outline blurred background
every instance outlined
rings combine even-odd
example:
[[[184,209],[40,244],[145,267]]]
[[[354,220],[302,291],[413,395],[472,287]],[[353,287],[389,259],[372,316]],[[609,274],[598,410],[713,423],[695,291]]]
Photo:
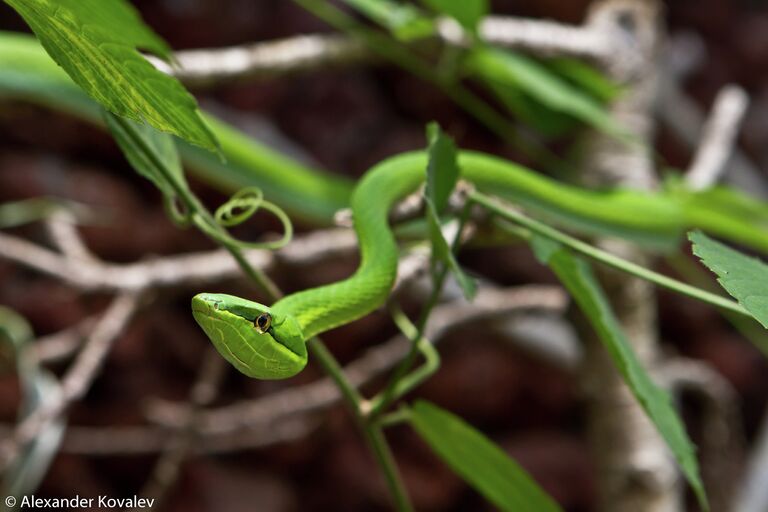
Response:
[[[478,149],[526,163],[531,160],[487,131],[435,88],[391,65],[339,66],[286,76],[207,88],[198,95],[203,106],[267,144],[313,166],[355,178],[387,155],[424,147],[424,124],[436,119],[461,147]],[[147,415],[172,415],[187,399],[209,343],[188,314],[189,297],[201,289],[181,286],[165,291],[130,321],[85,398],[74,404],[68,417],[69,431],[38,491],[38,496],[130,496],[143,490],[166,437],[146,431]],[[478,334],[472,326],[451,332],[441,345],[443,367],[415,393],[460,415],[496,440],[568,511],[594,511],[596,496],[591,458],[584,436],[584,406],[570,371],[491,333]],[[0,105],[0,202],[43,196],[64,197],[90,206],[103,220],[79,228],[87,247],[105,261],[126,262],[215,248],[201,233],[176,228],[167,218],[156,188],[132,172],[108,134],[70,117],[23,101],[1,100]],[[163,508],[170,511],[362,511],[389,510],[387,490],[367,449],[342,405],[306,417],[287,440],[230,449],[213,447],[186,460]],[[656,139],[657,159],[666,167],[686,168],[700,126],[673,126],[690,108],[704,117],[718,91],[727,83],[741,84],[751,98],[739,138],[739,148],[757,171],[753,195],[761,196],[768,188],[768,65],[768,3],[756,0],[677,0],[666,5],[667,38],[662,77],[671,84],[675,100],[663,99]],[[768,386],[766,358],[707,305],[661,291],[659,295],[661,333],[666,350],[708,362],[737,393],[737,431],[728,479],[739,477],[763,422]],[[134,0],[147,23],[176,49],[226,46],[331,30],[309,13],[284,0]],[[110,295],[82,292],[60,281],[0,259],[0,302],[29,319],[36,336],[48,336],[81,323],[106,308]],[[417,510],[444,511],[490,510],[490,506],[441,463],[408,428],[396,427],[387,433]],[[525,248],[493,249],[474,248],[462,252],[461,262],[472,271],[504,285],[556,282]],[[396,333],[385,314],[377,313],[325,336],[333,353],[345,364]],[[229,371],[212,408],[263,396],[288,387],[310,383],[323,375],[314,365],[289,382],[260,382]],[[491,1],[493,13],[582,23],[588,1],[507,1]],[[291,291],[340,278],[354,269],[355,257],[344,257],[296,272],[281,267],[272,274],[284,290]],[[21,394],[15,373],[0,376],[0,421],[14,423]],[[702,442],[702,408],[694,396],[682,407],[694,442]],[[192,188],[211,206],[224,202],[227,194],[191,176]],[[0,8],[0,29],[26,31],[26,25],[4,4]],[[46,235],[38,224],[12,229],[7,232],[41,243]],[[256,292],[241,280],[229,280],[218,288],[251,297]],[[277,227],[268,219],[251,222],[243,236]],[[66,358],[49,364],[56,374],[66,368]],[[296,226],[301,233],[315,227],[307,221]]]

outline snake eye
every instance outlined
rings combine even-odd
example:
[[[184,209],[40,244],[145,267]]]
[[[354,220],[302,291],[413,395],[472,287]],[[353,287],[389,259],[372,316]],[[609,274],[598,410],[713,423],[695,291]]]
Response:
[[[257,317],[254,323],[255,326],[258,331],[263,334],[270,328],[272,319],[268,313],[263,313]]]

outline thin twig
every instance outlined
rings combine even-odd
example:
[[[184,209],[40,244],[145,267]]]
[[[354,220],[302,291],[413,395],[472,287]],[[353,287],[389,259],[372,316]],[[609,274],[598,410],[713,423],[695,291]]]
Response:
[[[172,74],[188,85],[195,87],[211,86],[235,80],[272,78],[281,75],[329,67],[376,63],[381,59],[359,40],[336,34],[311,34],[230,47],[176,51],[174,55],[178,65],[172,66],[159,59],[149,56],[148,60],[164,73]],[[481,38],[491,44],[503,47],[518,49],[540,56],[561,56],[581,58],[598,63],[606,62],[616,46],[611,43],[610,34],[594,25],[573,26],[547,21],[501,16],[488,16],[480,25]],[[447,44],[466,45],[467,37],[460,27],[451,19],[439,19],[436,33]]]
[[[196,442],[193,448],[194,453],[216,453],[257,448],[307,435],[316,424],[312,416],[340,402],[340,391],[328,377],[312,383],[278,392],[261,398],[201,412],[196,425]],[[62,451],[99,456],[116,455],[140,455],[162,451],[188,423],[188,404],[155,400],[146,413],[157,426],[101,427],[70,426],[62,445]],[[482,287],[472,305],[460,300],[438,306],[433,314],[426,334],[437,343],[445,334],[464,324],[481,321],[487,324],[499,320],[509,327],[508,318],[522,318],[538,310],[561,315],[568,299],[560,288],[543,285],[532,285],[515,288],[498,290]],[[388,370],[402,358],[410,344],[403,336],[396,336],[389,341],[371,349],[358,359],[345,367],[344,372],[351,383],[357,387],[364,386]],[[504,333],[512,339],[526,334],[518,330],[506,328]]]
[[[704,485],[707,490],[711,510],[742,510],[729,508],[733,496],[736,483],[740,481],[739,470],[743,455],[743,432],[739,410],[738,396],[732,385],[713,368],[704,362],[680,357],[676,357],[662,363],[658,371],[663,386],[669,389],[677,396],[683,394],[697,398],[701,405],[701,437],[698,443],[698,452],[701,463]]]
[[[165,447],[154,467],[150,478],[145,484],[140,495],[155,498],[155,506],[161,507],[169,491],[178,478],[182,464],[194,448],[202,409],[211,403],[217,396],[221,380],[229,366],[213,347],[209,347],[206,353],[197,378],[191,390],[186,417],[183,424]]]
[[[76,225],[78,221],[72,212],[65,210],[59,210],[52,214],[45,222],[49,235],[54,243],[66,257],[77,260],[87,261],[91,261],[95,258],[83,242],[77,231]]]
[[[704,127],[698,148],[685,178],[687,185],[693,190],[703,190],[711,187],[717,183],[726,170],[728,161],[735,145],[739,127],[748,105],[748,96],[742,88],[734,85],[729,85],[720,90],[716,98],[709,117]]]
[[[86,261],[71,258],[11,235],[0,233],[0,257],[4,258],[55,277],[79,289],[86,291],[133,291],[157,287],[177,286],[182,283],[195,286],[241,275],[239,266],[224,249],[159,258],[130,264],[115,264],[98,261]],[[278,263],[289,265],[303,265],[353,251],[356,247],[356,239],[350,230],[327,230],[314,232],[296,238],[290,245],[278,251],[258,250],[244,251],[248,263],[263,271],[271,270]]]
[[[97,316],[89,316],[75,325],[55,333],[37,338],[29,347],[31,357],[39,364],[54,362],[64,359],[74,354],[92,329],[97,320]]]
[[[757,438],[749,459],[744,477],[735,497],[731,510],[735,512],[763,512],[768,509],[768,415],[764,415]]]
[[[529,19],[506,16],[488,16],[480,24],[479,29],[480,37],[486,42],[493,45],[521,50],[541,57],[570,57],[586,59],[598,63],[605,62],[609,56],[612,48],[610,34],[590,25],[579,26],[567,25],[551,21]],[[438,23],[438,32],[444,41],[458,45],[466,44],[469,40],[459,24],[451,19],[441,19]]]
[[[17,426],[12,436],[0,443],[0,468],[6,467],[9,462],[15,459],[20,450],[36,437],[47,424],[65,411],[72,402],[82,397],[90,387],[113,343],[120,334],[138,307],[140,296],[136,293],[124,293],[116,297],[96,324],[84,347],[64,377],[61,382],[61,393],[56,399],[46,403],[43,407],[35,410]]]
[[[238,79],[258,78],[263,79],[285,74],[324,68],[334,65],[347,65],[371,60],[371,55],[359,41],[333,34],[312,34],[225,48],[178,51],[174,55],[178,65],[173,67],[161,60],[153,57],[147,57],[161,71],[175,76],[188,85],[193,86],[213,85]]]
[[[141,456],[163,452],[177,435],[175,430],[154,426],[116,427],[97,427],[69,426],[61,443],[61,451],[65,453],[93,456]],[[237,452],[246,449],[256,449],[304,437],[317,427],[318,422],[308,417],[298,417],[276,422],[266,427],[257,427],[239,432],[235,435],[228,434],[199,436],[191,448],[193,454]],[[0,438],[11,434],[12,428],[0,427]]]
[[[704,112],[691,97],[687,95],[680,85],[689,73],[697,68],[706,58],[701,40],[691,33],[671,38],[664,71],[660,74],[659,98],[656,104],[656,112],[661,121],[690,148],[699,147],[698,143],[705,120]],[[768,198],[768,189],[760,171],[742,150],[736,144],[733,148],[733,154],[729,162],[729,169],[723,178],[724,182],[749,192],[750,194],[763,199]]]

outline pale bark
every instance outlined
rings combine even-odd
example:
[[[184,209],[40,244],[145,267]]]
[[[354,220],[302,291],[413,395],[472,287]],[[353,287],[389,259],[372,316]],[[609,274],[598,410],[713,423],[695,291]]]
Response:
[[[618,373],[602,344],[585,322],[579,322],[586,348],[582,379],[588,406],[588,429],[596,467],[600,510],[630,512],[674,512],[682,509],[679,476],[672,458],[663,440]],[[639,144],[630,144],[600,133],[590,134],[584,149],[583,182],[595,187],[616,186],[645,190],[655,189],[656,181],[650,150],[653,140],[654,123],[652,115],[658,80],[657,58],[661,34],[659,3],[651,0],[605,0],[592,5],[589,24],[596,25],[611,33],[616,43],[615,62],[607,68],[626,88],[611,107],[613,118],[638,138]],[[658,342],[655,293],[651,284],[615,271],[597,268],[598,275],[627,337],[645,368],[652,371],[658,360]],[[596,243],[607,251],[648,267],[651,259],[639,248],[627,242],[601,240]]]

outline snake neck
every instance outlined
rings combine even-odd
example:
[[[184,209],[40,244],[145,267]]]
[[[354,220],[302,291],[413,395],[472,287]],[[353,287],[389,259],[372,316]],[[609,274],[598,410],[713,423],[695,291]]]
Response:
[[[394,203],[416,189],[424,181],[427,162],[427,153],[419,152],[396,156],[377,165],[363,177],[354,191],[351,202],[354,224],[360,247],[360,266],[351,277],[336,283],[292,294],[273,304],[273,310],[295,316],[300,325],[306,339],[361,317],[376,309],[386,300],[396,277],[398,253],[394,238],[388,224],[389,212]],[[560,184],[507,161],[479,153],[462,152],[459,158],[461,175],[479,189],[512,200],[535,213],[541,213],[554,222],[588,233],[615,231],[620,237],[630,234],[638,239],[648,236],[652,239],[661,233],[676,237],[684,224],[681,204],[666,197],[617,191],[588,191]]]
[[[354,225],[360,247],[360,265],[352,276],[339,282],[299,292],[285,297],[272,306],[273,310],[293,315],[298,321],[307,340],[320,333],[355,320],[378,308],[387,298],[396,277],[398,254],[397,245],[388,223],[389,210],[398,200],[416,189],[423,180],[426,161],[422,153],[410,156],[423,165],[402,165],[402,161],[381,164],[366,174],[355,189],[351,202]]]

